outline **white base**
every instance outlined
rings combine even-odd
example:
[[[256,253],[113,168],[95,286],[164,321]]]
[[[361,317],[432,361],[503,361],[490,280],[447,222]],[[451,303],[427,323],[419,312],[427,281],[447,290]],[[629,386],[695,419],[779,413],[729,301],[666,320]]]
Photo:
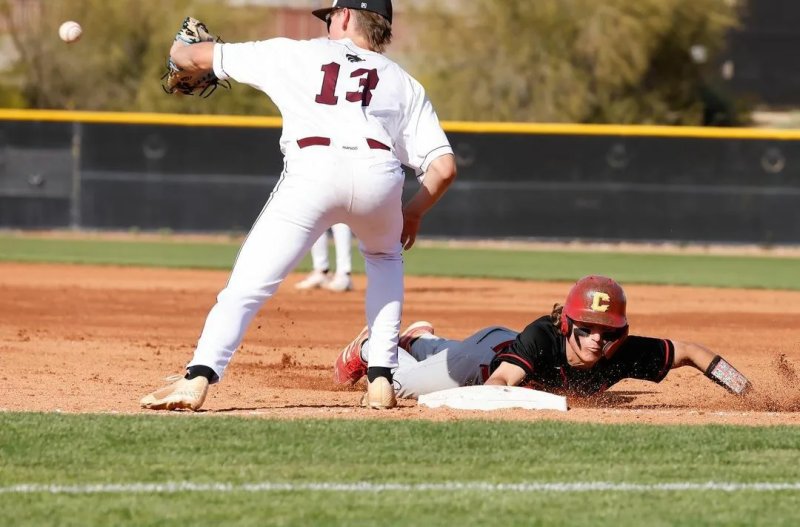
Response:
[[[488,385],[490,386],[472,386],[456,388],[434,392],[419,396],[418,404],[432,408],[445,407],[468,410],[492,410],[510,408],[521,408],[526,409],[568,411],[567,402],[565,397],[526,388],[518,387]]]

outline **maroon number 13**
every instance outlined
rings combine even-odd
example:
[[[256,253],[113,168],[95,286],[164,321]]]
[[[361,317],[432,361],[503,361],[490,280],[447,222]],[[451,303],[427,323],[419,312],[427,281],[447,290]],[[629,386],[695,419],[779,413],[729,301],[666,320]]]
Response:
[[[372,98],[372,91],[378,86],[379,78],[376,69],[365,69],[361,68],[354,71],[350,74],[350,78],[359,78],[359,84],[360,90],[345,93],[346,101],[353,102],[360,102],[363,107],[369,106]],[[324,74],[321,91],[314,99],[318,104],[333,105],[338,104],[338,98],[335,94],[336,87],[338,82],[340,69],[340,64],[333,62],[320,67]]]

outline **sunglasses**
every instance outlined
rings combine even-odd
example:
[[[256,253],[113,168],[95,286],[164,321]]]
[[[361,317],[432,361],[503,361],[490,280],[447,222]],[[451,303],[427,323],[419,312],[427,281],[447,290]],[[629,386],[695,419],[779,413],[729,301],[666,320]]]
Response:
[[[580,337],[587,337],[594,333],[599,333],[602,340],[607,342],[617,340],[621,335],[624,328],[620,328],[603,331],[598,331],[598,326],[582,326],[578,324],[573,320],[569,319],[572,322],[575,334]]]

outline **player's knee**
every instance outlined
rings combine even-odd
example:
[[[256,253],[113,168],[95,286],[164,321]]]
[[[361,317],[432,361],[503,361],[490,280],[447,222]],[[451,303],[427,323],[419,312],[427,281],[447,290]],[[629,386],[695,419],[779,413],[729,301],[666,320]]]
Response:
[[[220,304],[235,305],[247,308],[257,307],[263,304],[266,300],[272,296],[273,291],[268,291],[256,288],[240,288],[228,286],[219,293],[216,300]]]

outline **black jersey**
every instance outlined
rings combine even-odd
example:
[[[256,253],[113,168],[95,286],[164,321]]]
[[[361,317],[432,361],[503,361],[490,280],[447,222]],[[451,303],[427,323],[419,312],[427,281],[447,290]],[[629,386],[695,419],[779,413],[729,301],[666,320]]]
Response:
[[[490,372],[494,372],[502,362],[508,362],[522,368],[526,375],[521,385],[546,391],[557,391],[580,396],[587,396],[601,392],[623,379],[630,378],[660,382],[672,367],[674,356],[674,346],[670,340],[636,336],[629,336],[610,358],[603,357],[590,369],[579,369],[568,365],[566,353],[566,338],[553,324],[548,315],[529,324],[514,341],[498,351],[490,366]]]

